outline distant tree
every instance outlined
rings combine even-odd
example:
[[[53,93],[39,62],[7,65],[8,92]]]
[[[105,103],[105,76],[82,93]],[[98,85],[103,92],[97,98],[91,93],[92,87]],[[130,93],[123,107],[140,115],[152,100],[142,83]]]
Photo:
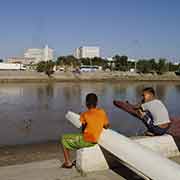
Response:
[[[135,68],[135,63],[137,62],[128,61],[128,67],[129,69],[134,68]]]
[[[80,66],[80,63],[78,59],[71,55],[69,55],[68,57],[67,55],[67,60],[73,68],[78,68],[76,67]]]
[[[37,72],[43,72],[49,76],[50,78],[51,74],[55,73],[54,72],[53,70],[55,63],[53,61],[49,61],[45,62],[46,61],[42,61],[38,63],[36,68]]]
[[[95,57],[91,59],[91,65],[101,66],[104,70],[108,68],[108,61],[100,57]]]
[[[122,67],[121,70],[123,71],[127,71],[128,69],[128,57],[126,56],[122,56],[120,57],[121,67]]]
[[[45,74],[46,74],[50,77],[54,72],[53,67],[54,69],[55,63],[54,62],[50,60],[51,61],[47,61],[45,64]]]
[[[36,68],[37,72],[44,72],[45,70],[45,61],[42,61],[38,63]]]
[[[59,65],[76,68],[80,67],[80,65],[92,65],[101,66],[104,70],[108,68],[108,61],[100,57],[88,58],[84,58],[78,59],[71,55],[67,56],[61,56],[57,58],[56,64]]]
[[[91,65],[92,64],[92,60],[89,58],[81,58],[80,61],[81,64],[84,65]]]
[[[127,56],[121,56],[120,59],[121,63],[123,66],[127,66],[128,58]]]
[[[66,57],[65,56],[61,56],[57,58],[56,64],[59,65],[64,65],[66,60]]]
[[[112,57],[113,61],[120,61],[121,56],[117,54],[116,55]]]
[[[159,59],[157,66],[157,72],[158,74],[162,74],[168,71],[168,64],[165,62],[168,60],[164,59]]]
[[[142,59],[138,61],[137,64],[137,70],[142,73],[148,73],[152,72],[152,69],[151,62],[145,59]]]
[[[0,63],[4,62],[4,60],[2,59],[0,59]]]
[[[180,66],[179,64],[174,64],[171,62],[168,63],[168,68],[170,72],[174,72],[178,70]]]
[[[157,69],[157,64],[155,59],[153,58],[154,59],[150,59],[149,62],[149,67],[151,71],[156,71]]]
[[[115,65],[115,70],[123,71],[127,71],[128,69],[128,57],[127,56],[123,56],[115,55],[113,58]]]
[[[79,66],[80,66],[80,60],[76,59],[74,56],[70,55],[66,56],[61,56],[57,58],[56,64],[58,65],[71,66],[75,68]]]

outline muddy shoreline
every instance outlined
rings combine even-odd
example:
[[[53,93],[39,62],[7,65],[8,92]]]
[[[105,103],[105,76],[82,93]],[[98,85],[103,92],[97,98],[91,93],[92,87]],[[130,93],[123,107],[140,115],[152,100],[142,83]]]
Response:
[[[83,73],[79,74],[70,72],[58,72],[54,73],[51,77],[49,77],[43,73],[31,72],[4,72],[0,71],[0,83],[30,83],[35,82],[33,83],[56,82],[88,82],[86,81],[93,82],[102,82],[107,81],[107,82],[128,81],[172,81],[176,82],[180,81],[180,76],[177,76],[173,73],[167,73],[163,75],[142,74],[131,73],[127,72],[99,72]]]

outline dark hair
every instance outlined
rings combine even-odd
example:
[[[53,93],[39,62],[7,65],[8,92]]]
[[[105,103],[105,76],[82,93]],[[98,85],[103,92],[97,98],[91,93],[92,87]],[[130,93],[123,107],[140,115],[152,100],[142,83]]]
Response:
[[[86,100],[86,105],[88,108],[91,107],[96,107],[97,106],[97,102],[98,100],[97,95],[93,93],[89,93],[88,95],[87,93]]]
[[[153,94],[151,95],[155,96],[155,90],[151,87],[146,87],[148,88],[144,88],[143,91],[143,92],[147,92]]]

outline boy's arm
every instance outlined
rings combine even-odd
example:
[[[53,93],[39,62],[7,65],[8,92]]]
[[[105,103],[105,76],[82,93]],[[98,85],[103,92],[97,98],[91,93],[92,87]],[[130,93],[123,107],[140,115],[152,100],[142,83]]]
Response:
[[[104,126],[105,130],[106,129],[110,128],[110,124],[109,123],[105,125]]]
[[[80,121],[82,124],[81,128],[82,132],[83,133],[85,129],[87,124],[84,116],[84,113],[81,113],[80,117]]]
[[[108,117],[105,111],[104,114],[104,126],[102,126],[106,129],[108,129],[110,126]]]
[[[88,124],[82,124],[81,129],[82,133],[83,133],[87,125]]]

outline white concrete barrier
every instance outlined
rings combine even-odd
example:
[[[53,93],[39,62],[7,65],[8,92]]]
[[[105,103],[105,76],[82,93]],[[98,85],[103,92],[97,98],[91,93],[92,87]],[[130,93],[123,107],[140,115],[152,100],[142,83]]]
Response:
[[[180,180],[180,166],[176,163],[151,150],[128,138],[116,132],[109,129],[107,130],[103,130],[102,134],[98,142],[99,144],[118,158],[127,164],[131,167],[131,170],[137,171],[144,176],[150,179],[157,180]]]
[[[132,138],[133,140],[134,141],[152,150],[153,151],[158,153],[166,157],[171,158],[169,157],[179,156],[180,154],[179,150],[172,136],[167,134],[162,136],[146,137],[148,136],[140,137],[136,137]]]
[[[87,148],[83,148],[77,151],[76,156],[76,165],[77,169],[81,171],[86,173],[87,172],[97,171],[104,170],[109,168],[103,153],[102,152],[98,144],[93,147]],[[148,136],[136,137],[130,138],[134,141],[152,150],[153,151],[158,153],[168,158],[180,155],[180,153],[176,145],[172,136],[168,135],[162,135],[164,136],[146,137]]]
[[[143,177],[147,179],[164,180],[162,179],[171,180],[179,180],[180,178],[180,166],[176,163],[168,159],[156,152],[152,151],[152,149],[145,147],[145,144],[141,144],[130,139],[116,132],[109,129],[107,130],[103,130],[103,131],[100,138],[98,142],[102,147],[113,154],[122,161],[132,170]],[[71,116],[65,116],[72,120],[74,118],[77,122],[78,120],[78,116],[71,118]],[[93,153],[89,154],[90,159],[94,159]],[[99,169],[99,168],[95,166],[91,168],[92,171],[92,168],[100,170]],[[147,140],[143,140],[143,142],[145,141]],[[84,163],[88,163],[87,161]],[[152,145],[151,148],[153,147]]]
[[[76,154],[76,168],[80,171],[85,173],[95,171],[100,171],[104,170],[109,169],[109,167],[101,150],[98,144],[92,147],[79,149]]]

